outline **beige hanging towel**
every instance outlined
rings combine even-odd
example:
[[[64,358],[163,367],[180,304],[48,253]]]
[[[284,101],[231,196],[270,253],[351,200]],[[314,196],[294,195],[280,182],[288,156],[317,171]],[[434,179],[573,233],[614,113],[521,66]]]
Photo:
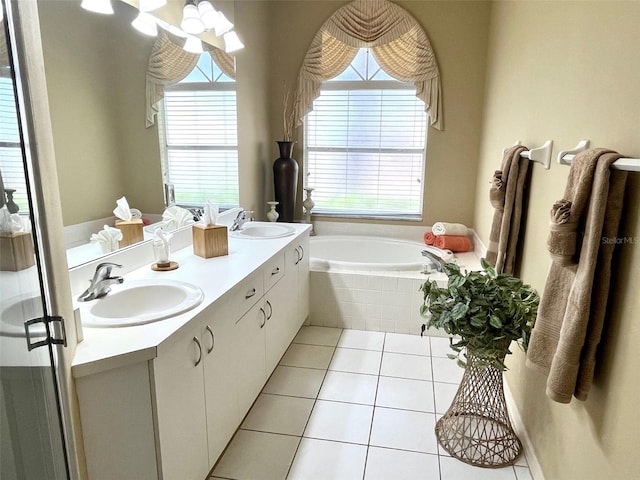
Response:
[[[529,165],[529,160],[519,155],[528,148],[518,145],[505,150],[501,170],[495,171],[490,189],[490,202],[494,208],[494,212],[486,258],[489,263],[494,266],[498,273],[513,273],[521,224],[524,193]]]
[[[548,244],[552,262],[539,307],[536,323],[530,339],[527,355],[527,365],[547,375],[547,395],[556,402],[569,403],[573,395],[580,400],[586,400],[593,378],[596,352],[605,320],[610,281],[611,263],[615,243],[602,240],[617,237],[621,215],[627,172],[610,169],[611,164],[622,156],[606,149],[592,149],[578,154],[573,160],[564,197],[553,205],[551,212],[551,225]]]

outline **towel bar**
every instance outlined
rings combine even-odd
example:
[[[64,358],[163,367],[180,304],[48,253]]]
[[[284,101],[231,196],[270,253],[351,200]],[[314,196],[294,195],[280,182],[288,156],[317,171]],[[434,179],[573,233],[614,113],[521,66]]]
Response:
[[[559,164],[566,165],[570,165],[575,155],[585,150],[589,147],[590,140],[581,140],[574,149],[570,150],[562,151],[558,154],[557,161]],[[640,172],[640,158],[621,158],[614,162],[611,168],[618,170],[623,170],[635,172]]]
[[[523,158],[526,158],[530,160],[541,164],[546,169],[550,168],[552,145],[553,147],[553,140],[547,140],[541,147],[533,148],[529,150],[523,152],[519,155]],[[520,145],[522,144],[519,139],[514,146]],[[503,150],[503,154],[507,150]]]

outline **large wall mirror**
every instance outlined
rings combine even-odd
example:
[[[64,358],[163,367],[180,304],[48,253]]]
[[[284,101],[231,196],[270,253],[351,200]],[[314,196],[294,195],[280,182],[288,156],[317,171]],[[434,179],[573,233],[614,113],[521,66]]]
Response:
[[[99,246],[88,244],[90,234],[102,229],[105,222],[112,221],[117,199],[125,195],[130,206],[155,220],[159,219],[165,207],[163,175],[157,123],[148,129],[145,124],[146,92],[146,71],[155,38],[143,35],[132,27],[131,23],[138,13],[137,8],[123,1],[112,1],[115,15],[100,15],[80,8],[80,0],[51,1],[39,0],[38,5],[54,143],[67,246],[77,253],[67,256],[70,268],[102,255]]]

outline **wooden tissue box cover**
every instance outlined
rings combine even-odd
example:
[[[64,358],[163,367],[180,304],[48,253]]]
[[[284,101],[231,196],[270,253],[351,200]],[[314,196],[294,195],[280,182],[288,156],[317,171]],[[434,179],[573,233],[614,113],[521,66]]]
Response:
[[[35,257],[32,236],[30,232],[0,232],[0,270],[5,271],[20,271],[35,265]]]
[[[207,226],[200,224],[196,224],[192,226],[193,236],[193,244],[194,254],[204,258],[209,258],[228,255],[228,234],[226,226],[216,225]]]
[[[115,225],[116,228],[120,229],[123,235],[123,239],[119,243],[119,247],[121,248],[143,241],[143,224],[141,219],[134,219],[129,221],[120,220],[116,220]]]

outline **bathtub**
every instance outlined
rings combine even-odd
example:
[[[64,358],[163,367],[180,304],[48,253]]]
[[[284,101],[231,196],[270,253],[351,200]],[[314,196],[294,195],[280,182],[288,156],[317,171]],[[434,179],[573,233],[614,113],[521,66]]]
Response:
[[[422,256],[421,251],[426,248],[423,243],[389,238],[352,235],[320,235],[310,239],[310,310],[309,323],[313,325],[401,333],[419,333],[424,320],[419,313],[423,301],[420,286],[429,278],[446,285],[446,276],[441,273],[422,273],[429,260]],[[427,330],[426,334],[439,335],[443,333]]]

